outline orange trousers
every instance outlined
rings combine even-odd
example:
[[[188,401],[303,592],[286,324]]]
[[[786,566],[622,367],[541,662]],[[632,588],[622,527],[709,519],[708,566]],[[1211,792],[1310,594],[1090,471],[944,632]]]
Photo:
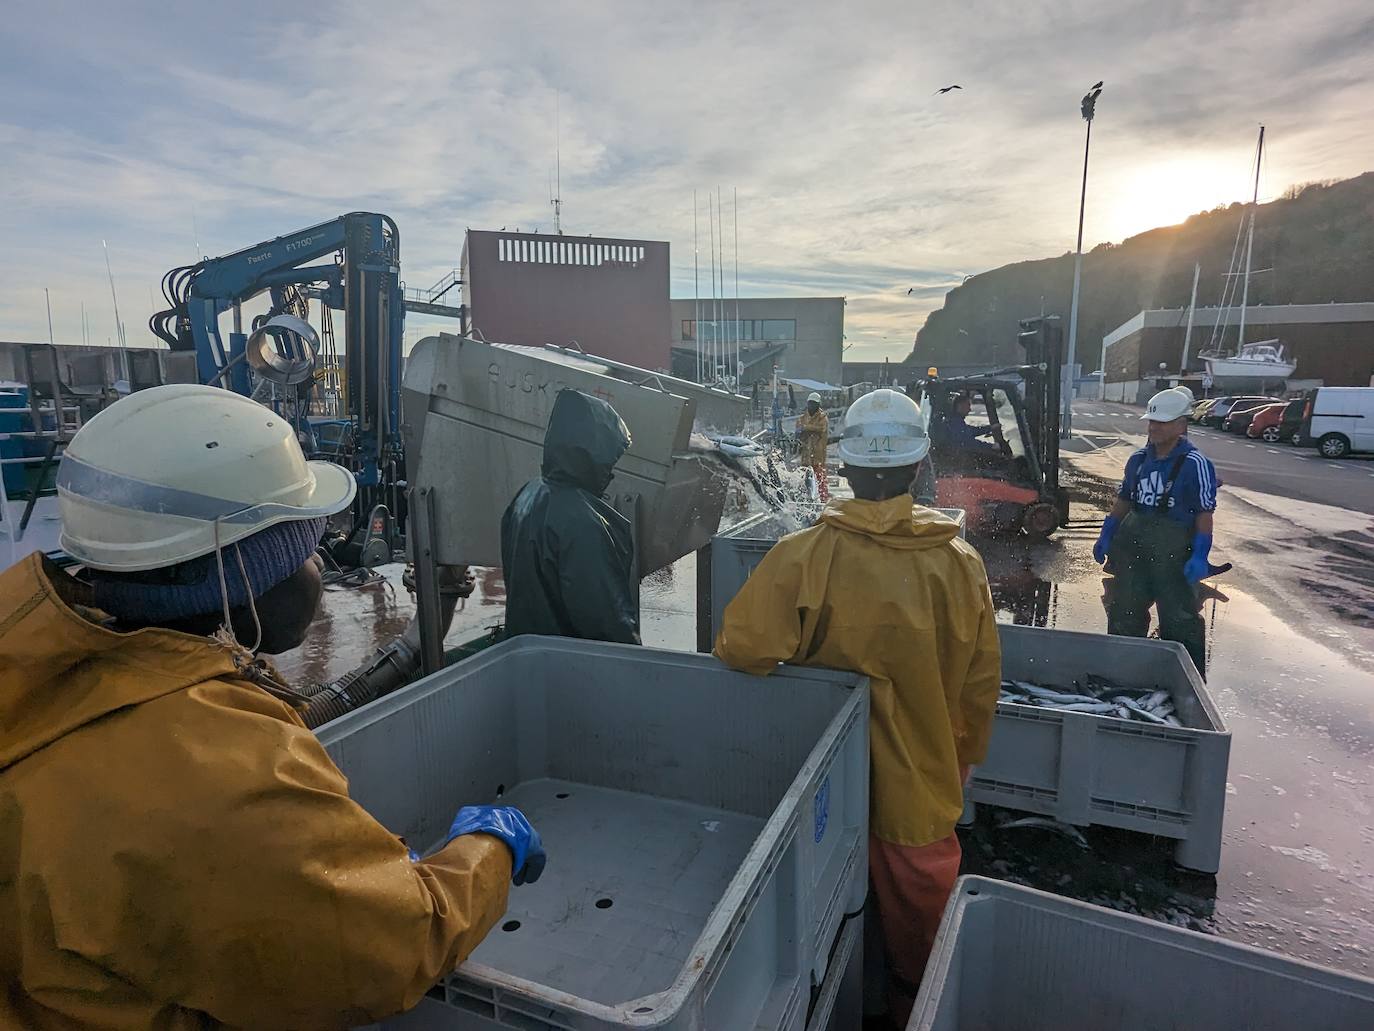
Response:
[[[952,832],[947,838],[919,847],[896,845],[869,835],[869,882],[876,903],[887,961],[889,1016],[897,1027],[906,1027],[944,911],[959,872],[962,851],[956,833]]]
[[[826,465],[824,463],[811,466],[817,479],[819,499],[824,502],[830,500],[830,493],[828,487],[828,474]]]

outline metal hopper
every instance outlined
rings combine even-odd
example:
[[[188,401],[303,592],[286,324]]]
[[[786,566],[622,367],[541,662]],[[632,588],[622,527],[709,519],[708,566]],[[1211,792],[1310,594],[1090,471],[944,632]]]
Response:
[[[451,566],[500,564],[500,519],[507,504],[527,481],[540,474],[544,433],[558,390],[570,387],[608,400],[629,426],[634,442],[618,465],[606,499],[633,522],[640,576],[656,570],[707,543],[718,527],[725,492],[707,464],[688,453],[698,403],[646,371],[638,384],[598,370],[597,359],[552,351],[488,343],[447,333],[421,339],[408,357],[403,386],[404,429],[412,487],[433,494],[433,563]],[[741,416],[747,400],[740,396]]]

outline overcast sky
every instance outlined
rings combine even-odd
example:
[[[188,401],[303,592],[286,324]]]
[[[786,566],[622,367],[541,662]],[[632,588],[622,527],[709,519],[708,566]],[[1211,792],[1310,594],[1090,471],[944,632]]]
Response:
[[[1349,176],[1374,168],[1374,12],[1351,0],[1138,2],[653,3],[160,3],[9,3],[0,48],[0,339],[46,340],[45,285],[59,342],[80,342],[83,301],[95,340],[115,336],[101,241],[107,240],[130,345],[150,342],[145,326],[162,271],[205,254],[225,253],[357,209],[387,212],[401,225],[403,278],[427,286],[458,263],[464,228],[552,229],[548,184],[554,162],[555,96],[561,96],[563,230],[671,241],[674,296],[693,296],[692,190],[705,210],[707,192],[722,187],[730,255],[731,190],[738,189],[741,294],[847,295],[848,359],[902,358],[926,315],[963,276],[1011,261],[1059,254],[1073,247],[1083,135],[1078,99],[1096,79],[1107,80],[1094,127],[1085,248],[1243,197],[1258,122],[1270,127],[1263,197],[1298,181]],[[411,318],[410,341],[431,328]]]

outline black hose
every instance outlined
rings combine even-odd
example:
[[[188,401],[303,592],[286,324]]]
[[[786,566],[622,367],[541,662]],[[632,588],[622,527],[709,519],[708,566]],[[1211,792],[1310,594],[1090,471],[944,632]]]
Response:
[[[329,684],[305,688],[302,692],[308,699],[305,709],[298,712],[308,728],[315,729],[328,722],[406,685],[419,674],[422,665],[420,641],[419,618],[417,614],[410,622],[402,634],[379,649],[363,664]],[[455,592],[441,594],[440,633],[446,635],[451,624],[459,595]]]
[[[205,265],[203,261],[193,265],[179,267],[168,271],[162,278],[162,291],[169,308],[151,315],[148,324],[150,331],[175,351],[193,350],[194,343],[192,336],[188,301],[190,288],[195,278],[203,269]]]

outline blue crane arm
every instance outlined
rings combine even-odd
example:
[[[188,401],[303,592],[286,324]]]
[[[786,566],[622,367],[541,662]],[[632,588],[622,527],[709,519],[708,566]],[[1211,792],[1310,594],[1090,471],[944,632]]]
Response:
[[[361,487],[385,483],[403,463],[399,431],[401,352],[405,306],[399,275],[399,230],[387,215],[354,211],[338,218],[172,272],[163,281],[171,308],[149,320],[153,332],[178,350],[195,349],[199,379],[249,395],[252,387],[247,364],[240,359],[248,342],[238,314],[241,303],[267,290],[273,290],[274,304],[280,303],[283,287],[324,283],[324,289],[310,291],[328,305],[345,313],[345,377],[349,419],[354,423],[359,444],[356,473]],[[219,328],[219,318],[231,308],[236,315],[227,348]],[[334,253],[343,253],[343,263],[305,264]]]
[[[301,264],[344,249],[349,215],[216,258],[204,260],[195,269],[184,299],[190,340],[196,351],[198,374],[202,382],[219,382],[227,378],[225,385],[245,395],[251,389],[247,367],[239,359],[248,340],[237,317],[227,347],[219,329],[220,315],[273,286],[324,281],[337,287],[343,274],[336,264],[301,270]]]
[[[194,279],[189,296],[228,302],[247,300],[274,284],[274,278],[285,271],[294,270],[303,263],[343,249],[345,241],[345,224],[349,216],[342,216],[330,221],[207,261]]]

